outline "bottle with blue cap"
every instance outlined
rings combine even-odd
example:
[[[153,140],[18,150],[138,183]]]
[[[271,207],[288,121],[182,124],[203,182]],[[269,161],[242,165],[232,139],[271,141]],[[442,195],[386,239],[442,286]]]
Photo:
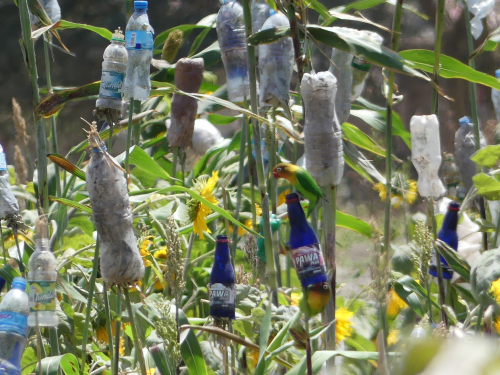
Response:
[[[0,303],[0,374],[5,375],[17,375],[21,374],[21,359],[26,345],[28,330],[28,326],[27,321],[29,313],[29,307],[28,296],[25,291],[27,284],[25,279],[21,277],[14,277],[12,284],[12,289],[5,295]]]
[[[233,102],[242,102],[246,96],[249,99],[250,91],[248,70],[246,37],[242,6],[236,0],[223,0],[223,3],[218,13],[217,20],[217,32],[221,55],[226,74],[227,87],[229,100]]]
[[[457,232],[458,218],[460,207],[459,203],[453,201],[450,202],[441,227],[437,235],[438,239],[444,242],[456,252],[458,248],[458,236]],[[453,275],[453,270],[442,256],[440,257],[443,279],[450,280]],[[429,269],[429,274],[435,277],[438,277],[437,266],[437,255],[435,250],[434,252]]]
[[[454,143],[456,160],[459,168],[465,190],[468,192],[473,185],[472,177],[476,174],[476,165],[470,158],[476,151],[476,145],[474,133],[474,125],[470,122],[469,118],[466,116],[459,119],[460,126],[455,135],[455,139]],[[486,147],[486,141],[484,135],[480,132],[480,148]]]
[[[236,297],[235,280],[235,273],[232,264],[229,249],[229,241],[227,235],[219,235],[216,239],[215,259],[210,276],[209,301],[210,309],[210,315],[214,318],[219,319],[224,318],[235,319],[235,301]]]
[[[148,6],[148,1],[134,1],[134,12],[128,22],[125,33],[125,42],[128,55],[127,70],[125,80],[125,98],[129,99],[144,100],[149,98],[151,88],[150,77],[150,65],[153,55],[153,49],[154,45],[153,38],[154,31],[150,24],[147,12]]]
[[[125,40],[122,31],[119,29],[114,33],[109,46],[105,49],[103,57],[101,81],[99,93],[99,97],[96,103],[97,114],[99,115],[103,112],[111,110],[114,115],[110,118],[116,123],[123,110],[124,104],[122,97],[125,76],[127,69],[128,54],[125,45]]]
[[[9,180],[9,174],[5,154],[1,145],[0,146],[0,219],[7,220],[11,219],[17,216],[19,212],[19,205],[17,199],[12,192]]]

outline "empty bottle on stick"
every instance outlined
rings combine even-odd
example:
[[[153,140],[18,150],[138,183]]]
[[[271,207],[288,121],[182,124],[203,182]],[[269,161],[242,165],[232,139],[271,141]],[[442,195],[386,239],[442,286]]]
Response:
[[[29,313],[29,307],[28,296],[25,291],[27,283],[25,279],[21,277],[15,277],[12,283],[12,289],[4,296],[0,305],[0,374],[5,375],[17,375],[21,374],[21,359],[26,345],[28,330],[28,326],[27,321]]]
[[[119,28],[114,34],[110,45],[106,48],[103,57],[101,81],[98,100],[96,102],[96,107],[98,112],[108,110],[116,111],[117,115],[121,114],[124,104],[122,97],[125,76],[127,69],[127,65],[128,55],[125,46],[125,42],[123,34]]]
[[[457,224],[458,226],[458,215],[460,208],[459,202],[450,202],[448,209],[443,220],[442,227],[436,236],[454,250],[457,251],[458,245]],[[448,280],[452,278],[453,274],[453,270],[441,255],[440,257],[443,279]],[[438,277],[437,266],[437,255],[435,250],[429,269],[429,274],[435,277]]]
[[[133,98],[137,100],[144,100],[148,98],[151,90],[150,75],[150,65],[153,54],[153,35],[154,31],[149,22],[147,11],[148,5],[148,1],[134,1],[134,7],[135,11],[127,24],[125,33],[126,47],[128,54],[128,59],[126,76],[125,81],[125,97],[128,99]]]
[[[229,241],[227,236],[223,235],[218,235],[216,241],[215,258],[210,277],[210,291],[209,295],[210,305],[210,315],[215,318],[226,318],[235,319],[235,300],[236,296],[235,283],[235,273],[231,261],[229,249]]]
[[[14,218],[18,215],[19,211],[19,205],[17,199],[12,192],[9,180],[10,176],[9,175],[5,154],[1,145],[0,146],[0,219],[7,220],[7,221]]]
[[[326,269],[324,260],[317,236],[313,229],[309,224],[303,209],[300,203],[298,195],[295,193],[286,195],[286,201],[290,226],[290,230],[289,245],[296,272],[303,288],[307,288],[312,285],[322,284],[327,281]]]
[[[250,91],[247,60],[247,49],[243,13],[243,9],[237,1],[231,0],[223,0],[223,4],[218,12],[217,21],[217,32],[221,55],[226,74],[228,97],[231,102],[240,102],[249,97]]]
[[[38,219],[37,226],[36,250],[30,257],[28,264],[29,299],[30,315],[28,319],[28,323],[30,327],[39,326],[54,327],[59,323],[55,308],[56,291],[55,290],[57,274],[56,267],[56,259],[49,247],[49,241],[46,237],[46,221],[43,219]]]

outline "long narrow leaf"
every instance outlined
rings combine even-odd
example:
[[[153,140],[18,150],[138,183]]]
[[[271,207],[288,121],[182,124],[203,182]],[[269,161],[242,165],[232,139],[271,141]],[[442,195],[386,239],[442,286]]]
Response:
[[[79,168],[62,156],[57,154],[48,154],[47,157],[50,160],[54,163],[68,172],[84,181],[86,180],[86,176],[84,172]]]
[[[92,214],[92,209],[88,206],[68,199],[51,196],[48,198],[52,201],[58,202],[67,206],[78,209],[89,214]]]
[[[437,250],[439,254],[443,256],[451,268],[464,278],[468,282],[470,282],[470,276],[471,268],[467,261],[464,259],[455,251],[444,242],[438,239],[435,244]]]

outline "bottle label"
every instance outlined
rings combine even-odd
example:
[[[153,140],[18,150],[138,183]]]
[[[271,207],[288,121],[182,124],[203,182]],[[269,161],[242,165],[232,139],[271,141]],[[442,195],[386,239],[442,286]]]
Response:
[[[152,33],[148,31],[139,30],[137,31],[126,31],[125,40],[126,38],[126,49],[131,50],[147,50],[152,51],[154,46]]]
[[[309,245],[296,248],[291,250],[291,254],[298,277],[301,280],[323,274],[326,274],[326,268],[325,263],[322,252],[320,248],[319,244],[313,244]]]
[[[236,291],[235,284],[229,284],[215,283],[210,285],[209,286],[209,295],[210,307],[213,308],[231,311],[234,311],[235,307]]]
[[[16,312],[4,311],[0,311],[0,331],[5,331],[18,333],[26,336],[28,332],[28,326],[27,319],[28,321],[28,316],[24,314]]]
[[[103,97],[114,98],[121,100],[122,96],[123,89],[124,73],[121,73],[113,71],[109,71],[103,70],[102,72],[100,88],[99,97]]]
[[[55,290],[56,282],[54,281],[29,281],[29,298],[30,310],[31,312],[44,311],[55,311],[55,302],[56,294]]]
[[[0,170],[7,170],[7,165],[6,160],[5,153],[1,152],[0,153]]]
[[[368,71],[370,68],[372,64],[358,57],[354,56],[351,62],[351,66],[359,70],[364,71]]]

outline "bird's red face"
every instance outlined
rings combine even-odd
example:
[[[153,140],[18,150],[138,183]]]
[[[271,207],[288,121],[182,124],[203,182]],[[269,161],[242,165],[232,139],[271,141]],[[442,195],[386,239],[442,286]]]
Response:
[[[273,175],[276,179],[283,178],[284,178],[283,174],[281,173],[285,172],[285,168],[279,164],[273,168]]]

